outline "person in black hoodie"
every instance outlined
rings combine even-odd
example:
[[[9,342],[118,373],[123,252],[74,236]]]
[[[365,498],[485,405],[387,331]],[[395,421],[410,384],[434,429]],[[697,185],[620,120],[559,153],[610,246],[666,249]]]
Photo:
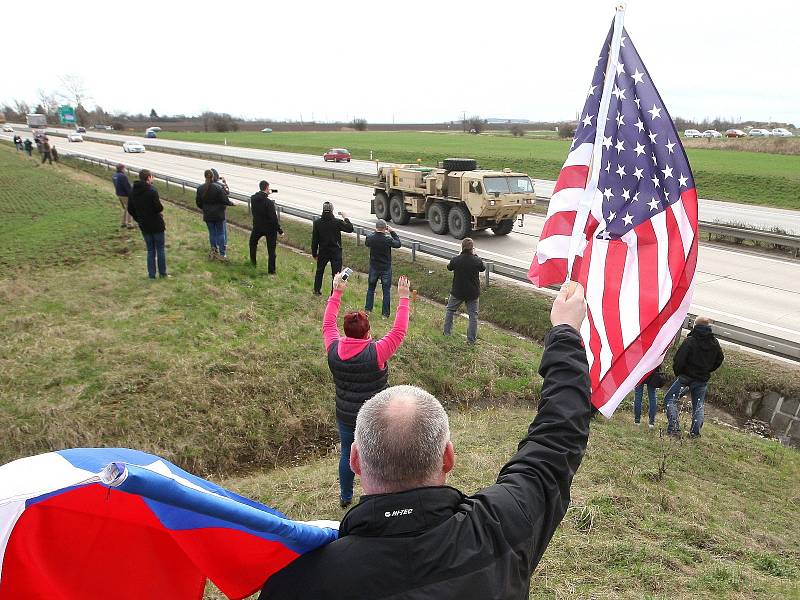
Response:
[[[673,370],[677,378],[665,394],[665,408],[668,420],[668,434],[676,436],[680,435],[677,401],[683,388],[688,387],[691,394],[692,404],[692,422],[689,437],[700,437],[704,419],[704,402],[711,373],[720,367],[724,359],[724,355],[719,343],[713,334],[710,326],[712,322],[709,318],[700,316],[696,318],[693,329],[679,348],[673,360]]]
[[[469,317],[469,323],[467,331],[467,340],[468,344],[475,344],[477,335],[480,287],[479,273],[485,271],[483,260],[474,254],[474,241],[470,238],[463,238],[462,243],[462,252],[449,261],[447,269],[454,272],[451,290],[446,308],[443,334],[450,336],[454,317],[463,302],[465,303]]]
[[[448,474],[454,468],[455,454],[446,413],[436,398],[414,386],[395,386],[380,392],[363,404],[356,419],[355,440],[351,447],[350,465],[361,480],[364,495],[340,522],[338,540],[301,556],[268,579],[262,589],[260,600],[320,600],[361,598],[407,600],[527,600],[531,576],[569,506],[571,484],[586,451],[592,414],[587,358],[579,331],[586,312],[583,289],[577,285],[571,295],[565,285],[552,305],[550,329],[539,369],[543,381],[538,411],[513,456],[500,471],[495,483],[470,496],[446,485]]]
[[[139,180],[135,181],[128,197],[127,210],[139,226],[147,247],[147,268],[149,278],[156,279],[156,261],[157,263],[159,276],[163,278],[168,277],[166,264],[165,241],[165,225],[163,217],[163,208],[157,190],[152,186],[153,176],[149,170],[143,168],[139,173]]]
[[[234,204],[228,197],[227,187],[224,182],[220,183],[219,177],[213,169],[204,171],[205,183],[197,188],[196,197],[196,205],[203,210],[203,219],[206,223],[209,233],[210,249],[209,260],[219,259],[227,262],[226,253],[227,238],[226,219],[226,208]]]
[[[341,232],[353,232],[353,225],[343,212],[338,212],[342,219],[336,219],[333,214],[333,205],[329,202],[324,202],[321,217],[313,222],[311,249],[313,258],[317,260],[314,285],[314,295],[321,295],[322,278],[326,267],[329,261],[331,265],[332,276],[342,270],[342,255]]]
[[[256,266],[257,251],[258,243],[262,237],[266,237],[268,257],[268,274],[276,274],[276,244],[278,235],[283,236],[283,231],[280,225],[274,201],[269,198],[269,184],[265,179],[259,182],[259,192],[251,196],[250,203],[252,217],[253,221],[252,230],[249,241],[251,265]]]

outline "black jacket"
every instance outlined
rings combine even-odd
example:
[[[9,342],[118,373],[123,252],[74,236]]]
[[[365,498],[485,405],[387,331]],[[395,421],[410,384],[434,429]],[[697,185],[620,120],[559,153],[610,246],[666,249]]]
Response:
[[[353,232],[353,226],[349,219],[345,218],[344,220],[336,219],[331,212],[323,212],[320,218],[314,221],[312,233],[312,241],[311,246],[312,256],[316,258],[320,254],[333,254],[338,253],[341,249],[341,232]]]
[[[391,248],[400,248],[402,245],[398,235],[395,231],[385,233],[376,231],[366,236],[365,241],[365,245],[370,248],[370,268],[381,271],[391,268]]]
[[[265,192],[260,191],[251,196],[250,203],[254,231],[265,232],[277,232],[282,234],[283,230],[281,229],[274,202]]]
[[[478,298],[480,294],[480,286],[479,273],[485,271],[485,266],[482,259],[477,256],[471,251],[464,251],[450,260],[446,268],[454,273],[451,291],[451,295],[461,300],[473,300]]]
[[[340,539],[301,557],[268,580],[262,591],[261,599],[432,600],[527,600],[530,577],[569,505],[571,483],[583,457],[587,443],[591,413],[587,358],[578,332],[565,324],[549,331],[539,371],[544,379],[538,413],[512,459],[502,469],[495,484],[469,497],[450,487],[420,488],[399,493],[365,496],[346,514],[340,526]]]
[[[724,358],[723,352],[710,327],[706,325],[696,325],[679,348],[673,360],[673,370],[676,376],[681,376],[689,380],[707,382],[710,378],[711,373],[720,367]]]
[[[328,364],[334,379],[336,390],[336,419],[351,427],[355,427],[357,415],[362,405],[374,395],[388,387],[388,362],[383,369],[379,368],[375,341],[371,342],[357,355],[343,361],[338,355],[338,341],[334,341],[328,350]]]
[[[152,186],[142,181],[138,180],[133,183],[131,191],[128,198],[128,212],[138,224],[143,233],[157,233],[165,231],[165,225],[162,214],[163,208],[157,190]]]
[[[203,220],[206,222],[217,222],[224,221],[226,217],[226,207],[234,204],[229,198],[223,187],[220,184],[212,183],[209,189],[209,184],[203,184],[197,188],[196,199],[196,205],[203,210]]]

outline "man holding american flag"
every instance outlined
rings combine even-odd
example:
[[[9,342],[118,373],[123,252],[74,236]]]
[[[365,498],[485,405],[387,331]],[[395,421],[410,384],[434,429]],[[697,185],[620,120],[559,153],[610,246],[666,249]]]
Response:
[[[690,167],[677,133],[664,104],[622,24],[625,9],[620,7],[599,57],[570,152],[558,178],[528,278],[539,287],[575,280],[585,287],[589,314],[581,330],[589,361],[593,404],[606,416],[610,416],[625,396],[660,362],[682,324],[691,301],[697,257],[697,196]]]

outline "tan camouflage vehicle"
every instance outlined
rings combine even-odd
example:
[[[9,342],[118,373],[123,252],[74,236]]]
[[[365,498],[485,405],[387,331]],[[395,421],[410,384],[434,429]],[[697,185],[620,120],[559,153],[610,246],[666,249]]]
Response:
[[[377,217],[401,225],[407,224],[412,217],[428,219],[431,230],[439,235],[449,233],[457,239],[463,239],[475,231],[491,228],[495,235],[506,235],[510,233],[518,216],[521,222],[524,215],[533,212],[535,197],[533,183],[528,174],[512,172],[509,168],[498,171],[478,169],[476,161],[469,159],[448,158],[442,161],[439,169],[412,164],[382,165],[379,169],[371,210]]]

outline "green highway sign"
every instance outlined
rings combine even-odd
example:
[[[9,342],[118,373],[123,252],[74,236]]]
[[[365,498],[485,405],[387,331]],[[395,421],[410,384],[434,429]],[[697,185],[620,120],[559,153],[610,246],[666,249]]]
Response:
[[[73,107],[64,105],[64,106],[59,107],[59,118],[61,124],[75,124],[76,120],[75,117],[75,111]]]

